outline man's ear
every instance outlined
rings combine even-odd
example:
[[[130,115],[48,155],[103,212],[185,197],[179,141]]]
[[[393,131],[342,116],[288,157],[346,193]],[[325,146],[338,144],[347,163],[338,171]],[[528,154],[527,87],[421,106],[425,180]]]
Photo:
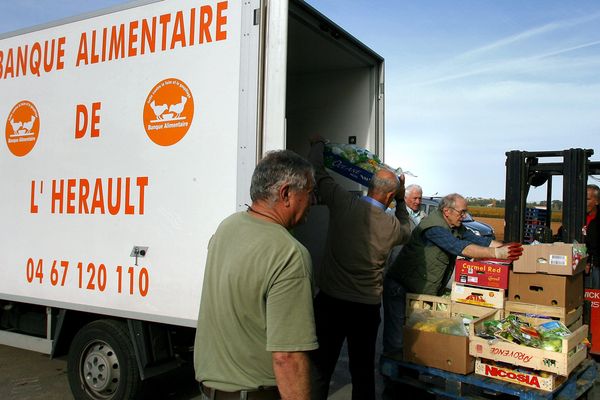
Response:
[[[395,194],[394,192],[390,192],[386,195],[385,200],[385,205],[388,206],[390,205],[395,196]]]
[[[279,198],[285,206],[289,206],[290,196],[291,190],[289,184],[285,184],[280,187],[279,192]]]

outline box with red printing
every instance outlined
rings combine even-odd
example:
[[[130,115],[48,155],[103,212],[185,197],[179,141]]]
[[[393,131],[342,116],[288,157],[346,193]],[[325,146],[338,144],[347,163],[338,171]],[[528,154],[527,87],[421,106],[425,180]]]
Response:
[[[594,289],[585,288],[585,301],[590,303],[590,321],[591,343],[591,348],[590,353],[600,355],[600,290]]]
[[[461,284],[484,287],[503,289],[507,289],[510,266],[509,264],[503,263],[480,261],[471,261],[464,259],[457,259],[455,266],[455,281]]]
[[[475,374],[481,375],[492,378],[524,386],[535,389],[551,392],[555,390],[568,378],[543,371],[538,371],[531,369],[520,367],[516,367],[509,364],[496,362],[489,360],[477,358],[475,365]]]

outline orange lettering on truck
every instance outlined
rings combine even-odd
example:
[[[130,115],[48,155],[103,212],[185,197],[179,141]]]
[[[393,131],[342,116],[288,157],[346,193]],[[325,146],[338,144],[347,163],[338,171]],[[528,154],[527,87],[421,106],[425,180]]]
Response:
[[[92,185],[87,178],[53,179],[51,184],[52,188],[50,200],[51,204],[50,210],[51,214],[104,214],[108,213],[112,215],[124,214],[129,215],[143,215],[145,208],[145,190],[148,185],[148,177],[142,176],[134,178],[129,177],[105,178],[96,178]],[[38,206],[35,199],[35,181],[32,180],[30,209],[30,213],[38,213]]]

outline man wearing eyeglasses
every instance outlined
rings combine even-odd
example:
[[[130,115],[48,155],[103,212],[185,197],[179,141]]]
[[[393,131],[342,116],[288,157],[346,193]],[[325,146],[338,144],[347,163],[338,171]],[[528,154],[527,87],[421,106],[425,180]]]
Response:
[[[389,355],[396,356],[401,355],[403,342],[402,332],[405,316],[406,293],[413,293],[433,295],[441,295],[452,274],[456,257],[512,259],[518,258],[522,249],[518,244],[505,245],[488,237],[476,236],[461,224],[468,211],[467,203],[463,196],[455,193],[442,198],[439,207],[422,220],[412,233],[410,240],[390,267],[385,277],[383,294],[384,312],[383,352]]]

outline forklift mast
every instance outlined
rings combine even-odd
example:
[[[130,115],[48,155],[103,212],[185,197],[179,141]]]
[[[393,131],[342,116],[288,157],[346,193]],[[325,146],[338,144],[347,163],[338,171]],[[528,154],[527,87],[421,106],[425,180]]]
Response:
[[[541,228],[546,234],[539,235],[543,241],[551,241],[552,200],[552,176],[563,176],[563,187],[562,236],[557,239],[567,243],[575,241],[583,242],[583,236],[582,229],[585,223],[586,211],[586,189],[588,176],[600,173],[600,162],[593,162],[588,159],[594,154],[593,150],[576,148],[560,151],[550,151],[528,152],[515,150],[507,152],[506,169],[505,219],[504,242],[523,242],[527,197],[531,186],[537,187],[547,183],[547,191],[545,220]]]

